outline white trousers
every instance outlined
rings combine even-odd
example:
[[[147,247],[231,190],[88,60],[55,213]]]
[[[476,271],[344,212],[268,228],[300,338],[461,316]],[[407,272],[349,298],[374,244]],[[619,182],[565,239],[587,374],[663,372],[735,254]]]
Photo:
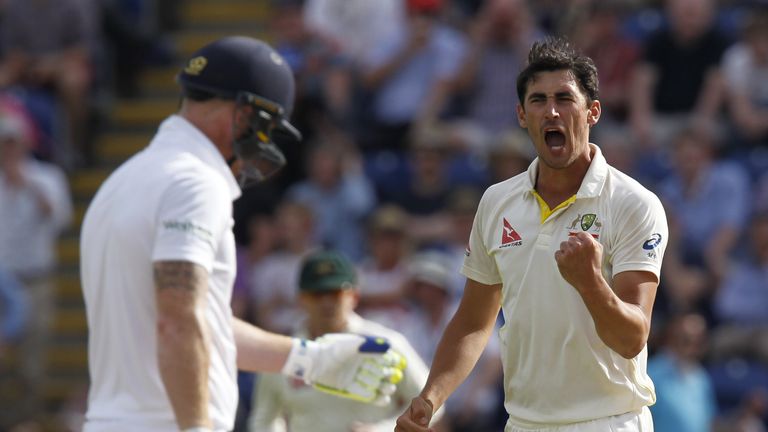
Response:
[[[559,426],[549,427],[541,429],[531,429],[521,428],[513,425],[508,422],[503,432],[654,432],[653,423],[650,411],[646,406],[639,410],[615,416],[607,417],[589,421]]]

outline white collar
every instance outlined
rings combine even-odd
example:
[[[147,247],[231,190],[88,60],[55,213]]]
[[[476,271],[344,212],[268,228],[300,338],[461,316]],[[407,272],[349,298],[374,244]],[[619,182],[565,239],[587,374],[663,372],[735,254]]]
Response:
[[[599,147],[593,143],[589,143],[590,147],[594,152],[589,168],[576,195],[576,199],[596,197],[601,193],[607,177],[609,166]],[[528,191],[534,190],[538,171],[539,158],[537,157],[529,166],[527,171],[528,185]]]

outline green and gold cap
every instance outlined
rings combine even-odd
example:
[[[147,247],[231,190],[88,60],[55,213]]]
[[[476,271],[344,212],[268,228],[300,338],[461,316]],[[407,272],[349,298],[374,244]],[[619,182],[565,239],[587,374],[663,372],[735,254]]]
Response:
[[[299,290],[302,292],[322,292],[349,289],[355,288],[357,283],[356,272],[351,262],[343,255],[334,251],[320,251],[311,254],[304,259],[301,267],[299,281]]]

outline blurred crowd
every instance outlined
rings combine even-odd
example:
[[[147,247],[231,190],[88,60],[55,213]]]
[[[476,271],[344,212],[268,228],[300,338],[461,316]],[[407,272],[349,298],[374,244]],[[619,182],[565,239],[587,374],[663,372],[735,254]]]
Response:
[[[294,70],[298,87],[293,119],[306,139],[285,149],[289,165],[274,179],[245,191],[235,205],[235,233],[239,246],[239,263],[233,307],[236,314],[270,330],[291,334],[303,314],[297,302],[297,273],[303,256],[320,248],[339,250],[356,263],[361,285],[358,313],[404,333],[427,364],[463,290],[459,271],[477,203],[486,186],[525,171],[535,156],[527,135],[517,124],[515,80],[532,42],[551,34],[565,35],[594,60],[599,70],[602,117],[592,135],[610,163],[655,191],[665,204],[671,235],[653,317],[649,371],[657,386],[658,403],[651,408],[658,431],[768,431],[768,1],[727,0],[272,0],[269,39]],[[25,353],[43,349],[51,299],[50,276],[55,270],[54,243],[72,215],[66,173],[99,162],[91,142],[100,129],[103,106],[116,97],[140,97],[136,79],[141,68],[176,61],[167,36],[180,26],[177,2],[141,0],[0,0],[0,216],[0,357],[7,344],[30,345]],[[447,403],[445,431],[500,431],[504,424],[500,368],[493,340],[471,380]],[[241,425],[247,419],[253,377],[243,375]],[[41,365],[29,362],[24,373],[33,381]]]

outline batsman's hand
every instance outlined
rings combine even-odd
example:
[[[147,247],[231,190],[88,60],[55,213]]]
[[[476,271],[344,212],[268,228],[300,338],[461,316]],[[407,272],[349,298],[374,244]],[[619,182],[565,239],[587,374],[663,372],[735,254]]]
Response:
[[[429,428],[429,424],[434,413],[434,407],[429,401],[421,396],[413,398],[407,410],[397,419],[396,424],[395,432],[433,432],[433,429]]]
[[[389,404],[397,384],[402,378],[406,362],[403,356],[391,349],[387,339],[351,334],[331,333],[312,341],[294,339],[294,346],[282,371],[284,374],[300,378],[318,390],[338,396],[381,406]]]
[[[555,252],[554,256],[560,273],[567,282],[581,292],[581,288],[596,286],[596,279],[602,276],[602,261],[603,249],[602,245],[589,234],[585,232],[579,232],[560,244],[560,249]]]

